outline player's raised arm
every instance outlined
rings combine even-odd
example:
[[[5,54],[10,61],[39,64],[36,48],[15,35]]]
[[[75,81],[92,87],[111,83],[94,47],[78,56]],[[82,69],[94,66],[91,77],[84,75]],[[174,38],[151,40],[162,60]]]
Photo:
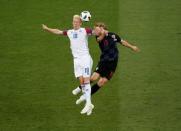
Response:
[[[121,40],[121,44],[124,46],[129,48],[136,52],[139,52],[141,50],[136,46],[132,45],[126,41],[125,40]]]
[[[64,35],[64,31],[62,31],[58,29],[54,29],[50,28],[47,26],[43,24],[42,25],[42,29],[51,33],[58,35]]]

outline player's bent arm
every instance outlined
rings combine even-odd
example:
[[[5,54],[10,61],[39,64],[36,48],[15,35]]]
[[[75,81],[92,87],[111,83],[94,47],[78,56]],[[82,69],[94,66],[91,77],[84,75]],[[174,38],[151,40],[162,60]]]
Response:
[[[63,35],[63,31],[62,31],[58,29],[54,29],[50,28],[43,24],[42,23],[42,27],[44,30],[57,35]]]
[[[140,50],[137,46],[131,45],[131,44],[124,40],[121,41],[121,42],[123,46],[127,47],[131,49],[136,52],[139,52]]]

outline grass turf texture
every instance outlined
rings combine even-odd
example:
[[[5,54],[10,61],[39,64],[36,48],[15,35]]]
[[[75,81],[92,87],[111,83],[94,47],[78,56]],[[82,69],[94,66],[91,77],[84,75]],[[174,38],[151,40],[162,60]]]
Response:
[[[89,0],[84,2],[80,0],[54,1],[47,0],[41,1],[29,0],[18,0],[14,1],[0,0],[0,13],[1,17],[0,22],[0,90],[0,130],[5,131],[56,131],[60,130],[67,131],[128,131],[179,131],[181,119],[181,104],[180,100],[181,88],[180,90],[181,83],[180,79],[181,75],[181,64],[180,59],[181,55],[180,51],[181,47],[179,43],[181,36],[181,27],[179,14],[181,11],[180,7],[181,3],[179,0],[167,1],[132,0],[98,1]],[[89,10],[92,15],[92,21],[88,23],[84,23],[84,26],[92,26],[95,20],[100,20],[106,22],[110,30],[118,33],[124,38],[138,45],[142,50],[138,55],[123,47],[119,46],[120,52],[120,59],[117,71],[110,83],[93,97],[93,102],[95,105],[94,113],[88,117],[79,114],[84,105],[76,106],[75,103],[76,97],[72,96],[71,92],[78,84],[74,78],[72,58],[67,38],[55,36],[41,31],[41,23],[47,24],[51,27],[59,27],[63,29],[71,28],[72,14],[79,13],[83,10]],[[90,38],[89,44],[90,50],[94,60],[94,68],[99,58],[99,50],[94,38]]]

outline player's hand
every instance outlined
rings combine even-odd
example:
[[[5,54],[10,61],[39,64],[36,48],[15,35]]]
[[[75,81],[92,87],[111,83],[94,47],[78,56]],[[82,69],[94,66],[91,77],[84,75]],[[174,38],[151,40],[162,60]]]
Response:
[[[43,23],[42,25],[42,29],[46,30],[47,29],[49,28],[45,25]]]
[[[136,52],[139,52],[141,50],[136,46],[132,46],[132,50]]]
[[[105,30],[101,27],[100,26],[101,31],[101,35],[106,35],[106,30]]]

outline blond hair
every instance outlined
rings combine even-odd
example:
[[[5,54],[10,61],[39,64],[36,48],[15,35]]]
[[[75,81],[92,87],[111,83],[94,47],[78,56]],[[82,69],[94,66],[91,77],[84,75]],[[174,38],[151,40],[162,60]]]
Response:
[[[80,16],[76,14],[76,15],[73,16],[73,19],[79,19],[81,23],[82,21]]]

